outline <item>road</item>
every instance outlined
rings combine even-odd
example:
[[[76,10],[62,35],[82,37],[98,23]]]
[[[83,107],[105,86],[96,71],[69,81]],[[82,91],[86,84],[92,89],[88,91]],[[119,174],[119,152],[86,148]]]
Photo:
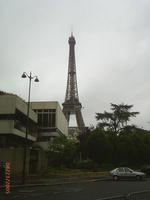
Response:
[[[146,190],[150,190],[150,179],[147,179],[143,181],[122,181],[114,182],[109,180],[105,181],[86,182],[82,183],[58,185],[56,186],[44,186],[36,187],[24,188],[20,188],[12,189],[11,193],[7,198],[1,190],[0,194],[0,200],[6,200],[4,199],[15,200],[98,200],[103,197],[113,196],[120,195],[126,195],[129,193]]]

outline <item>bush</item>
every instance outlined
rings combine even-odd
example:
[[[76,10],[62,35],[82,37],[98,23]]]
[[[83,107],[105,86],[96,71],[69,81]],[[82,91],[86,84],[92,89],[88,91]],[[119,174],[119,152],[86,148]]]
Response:
[[[96,171],[99,169],[99,165],[95,162],[91,160],[85,160],[80,162],[79,161],[76,165],[76,168],[81,169],[87,170]]]
[[[49,146],[49,150],[48,154],[49,164],[53,165],[54,166],[61,166],[72,167],[76,162],[79,158],[79,147],[76,142],[76,141],[65,138],[67,137],[61,136],[63,137],[58,137],[51,141],[50,140]]]
[[[113,164],[109,163],[105,163],[101,165],[100,168],[101,171],[109,171],[115,168],[115,166]]]

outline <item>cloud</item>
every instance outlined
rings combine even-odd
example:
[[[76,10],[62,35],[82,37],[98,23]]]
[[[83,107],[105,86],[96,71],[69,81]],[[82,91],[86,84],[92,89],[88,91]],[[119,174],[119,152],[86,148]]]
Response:
[[[4,0],[0,2],[0,22],[1,26],[0,39],[0,64],[1,68],[0,79],[1,90],[16,93],[25,99],[27,99],[28,82],[20,78],[21,74],[25,71],[29,73],[31,71],[38,76],[40,80],[39,84],[32,84],[32,92],[31,96],[33,100],[58,100],[61,105],[64,101],[66,88],[67,78],[69,49],[68,38],[72,29],[76,39],[76,46],[75,46],[78,87],[79,91],[79,98],[84,108],[82,111],[86,125],[92,124],[96,124],[95,117],[95,112],[102,112],[110,108],[110,103],[123,103],[134,104],[135,110],[140,111],[140,115],[133,121],[139,125],[149,129],[150,127],[148,123],[149,119],[150,85],[149,77],[150,71],[150,59],[149,55],[150,49],[150,26],[149,21],[150,15],[149,11],[150,7],[150,1],[146,0],[112,0],[93,0],[78,0],[74,1],[66,0],[58,1],[50,0],[18,0],[8,1]]]

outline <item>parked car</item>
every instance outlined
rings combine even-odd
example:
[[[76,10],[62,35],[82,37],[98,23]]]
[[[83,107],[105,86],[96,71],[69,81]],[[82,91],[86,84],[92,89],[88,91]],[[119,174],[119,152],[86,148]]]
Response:
[[[145,173],[145,174],[149,176],[150,174],[150,165],[145,165],[141,167],[141,171]]]
[[[137,180],[141,180],[145,177],[145,173],[141,172],[138,172],[126,167],[120,167],[115,169],[111,171],[110,170],[110,175],[111,175],[114,181],[116,181],[120,179],[130,179],[128,178],[132,179],[130,178],[134,179],[133,178]]]

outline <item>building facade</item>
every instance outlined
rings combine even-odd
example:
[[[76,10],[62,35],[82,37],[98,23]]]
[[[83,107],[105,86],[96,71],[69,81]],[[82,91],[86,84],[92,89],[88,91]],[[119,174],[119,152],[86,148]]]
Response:
[[[43,148],[46,152],[48,150],[49,142],[52,138],[57,137],[63,135],[68,136],[68,122],[65,117],[58,102],[52,101],[48,101],[44,102],[38,101],[40,102],[31,102],[31,106],[33,110],[34,110],[38,117],[38,133],[37,144]]]
[[[29,117],[27,145],[26,172],[27,174],[40,173],[47,168],[47,153],[49,145],[49,141],[54,137],[62,135],[68,135],[68,123],[60,107],[58,102],[31,102],[29,110]],[[26,132],[27,120],[27,103],[22,99],[16,95],[0,92],[0,161],[9,161],[11,165],[11,172],[13,175],[22,173],[23,166],[24,148]]]
[[[27,103],[21,99],[21,98],[16,95],[10,94],[3,94],[5,95],[0,95],[0,148],[15,147],[23,147],[26,133],[27,113]],[[37,115],[30,107],[29,116],[29,124],[28,139],[28,143],[31,144],[36,141],[37,137]]]

